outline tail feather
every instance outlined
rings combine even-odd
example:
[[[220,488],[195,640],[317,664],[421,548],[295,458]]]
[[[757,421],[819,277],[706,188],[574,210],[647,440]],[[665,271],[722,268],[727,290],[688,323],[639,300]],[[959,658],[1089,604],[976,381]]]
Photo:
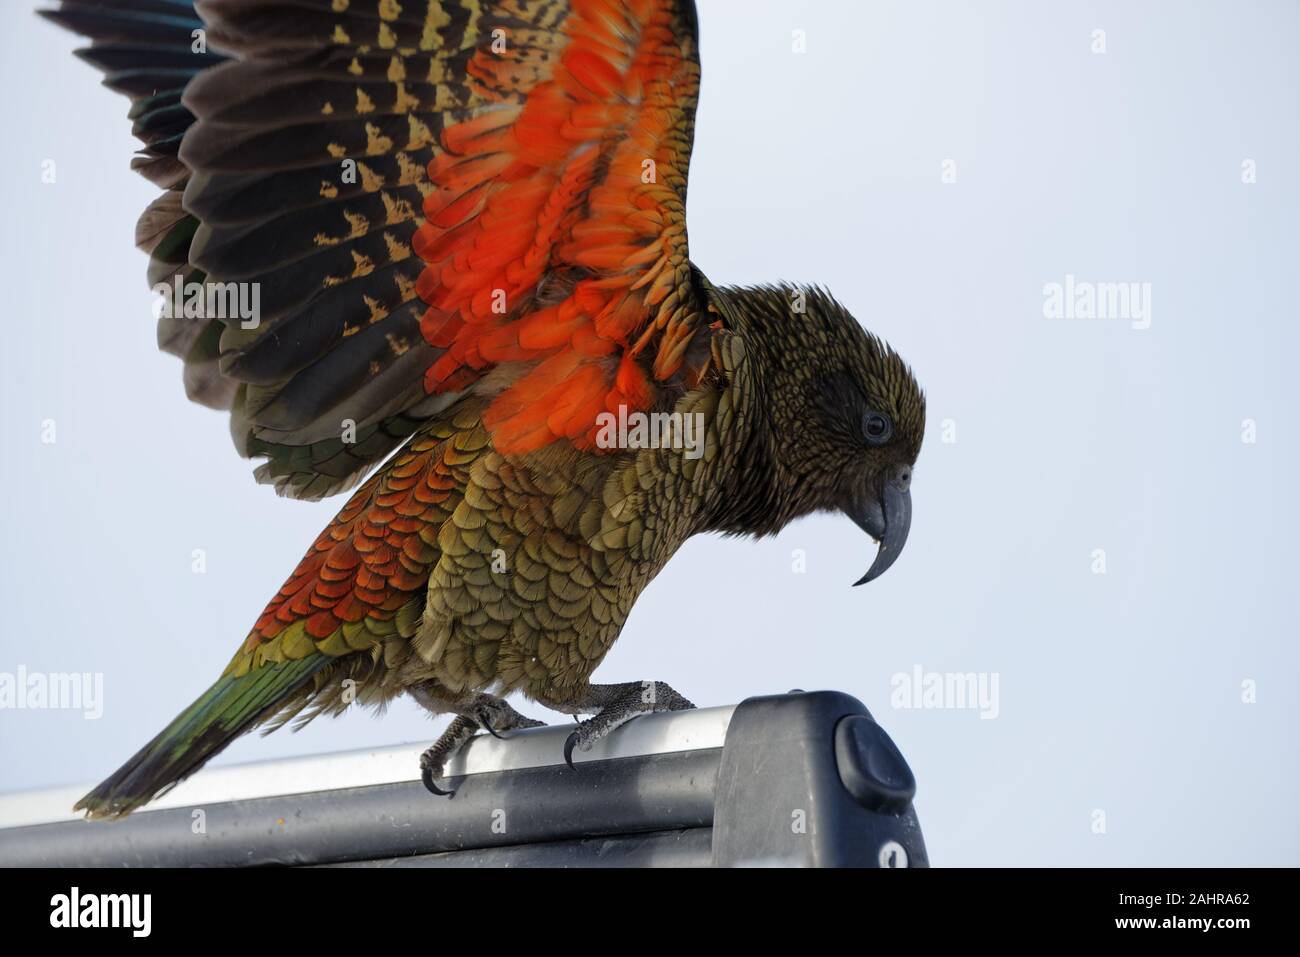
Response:
[[[328,655],[313,654],[305,658],[264,665],[241,676],[224,675],[121,768],[82,798],[73,809],[86,811],[89,818],[121,817],[165,792],[198,769],[242,733],[281,710],[322,669],[333,661]]]

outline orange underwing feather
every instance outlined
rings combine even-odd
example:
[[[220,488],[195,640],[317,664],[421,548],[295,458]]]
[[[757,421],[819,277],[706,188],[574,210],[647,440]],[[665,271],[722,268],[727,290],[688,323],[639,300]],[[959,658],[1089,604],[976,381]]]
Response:
[[[699,315],[691,295],[684,212],[685,184],[699,75],[693,25],[671,0],[574,0],[559,27],[560,53],[524,69],[509,50],[482,46],[467,67],[486,110],[442,131],[443,151],[428,164],[433,188],[424,201],[425,221],[415,235],[412,249],[427,263],[415,288],[428,307],[421,330],[429,344],[447,350],[426,370],[425,387],[431,393],[463,388],[499,362],[532,364],[488,406],[484,419],[499,452],[526,453],[562,438],[592,450],[598,413],[619,408],[644,409],[655,400],[657,385],[679,373]],[[548,284],[564,298],[535,304],[539,288]],[[502,103],[504,90],[523,96],[522,104]]]

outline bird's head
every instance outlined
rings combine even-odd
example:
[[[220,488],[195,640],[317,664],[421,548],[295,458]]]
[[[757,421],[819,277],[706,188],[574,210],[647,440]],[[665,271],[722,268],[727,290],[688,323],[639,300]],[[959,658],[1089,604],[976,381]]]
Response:
[[[880,544],[874,562],[855,585],[876,579],[894,563],[906,542],[910,526],[912,472],[921,448],[925,421],[925,398],[908,365],[883,341],[867,332],[847,310],[821,289],[769,288],[743,290],[746,351],[760,356],[767,453],[771,464],[775,528],[814,511],[842,511]]]

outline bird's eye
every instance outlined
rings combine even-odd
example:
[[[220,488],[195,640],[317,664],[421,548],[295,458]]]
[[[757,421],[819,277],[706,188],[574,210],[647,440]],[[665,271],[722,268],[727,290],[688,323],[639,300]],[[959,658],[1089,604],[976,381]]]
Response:
[[[889,419],[886,415],[876,412],[867,412],[864,418],[863,428],[868,443],[875,445],[883,444],[891,437],[892,427]]]

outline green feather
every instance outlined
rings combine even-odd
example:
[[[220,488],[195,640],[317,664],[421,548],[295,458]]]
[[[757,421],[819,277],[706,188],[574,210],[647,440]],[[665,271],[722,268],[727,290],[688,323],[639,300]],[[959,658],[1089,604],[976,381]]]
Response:
[[[240,676],[224,675],[130,760],[78,802],[73,810],[85,810],[91,818],[120,816],[129,813],[180,782],[242,733],[274,714],[332,660],[327,655],[314,654],[302,659],[269,664]]]

